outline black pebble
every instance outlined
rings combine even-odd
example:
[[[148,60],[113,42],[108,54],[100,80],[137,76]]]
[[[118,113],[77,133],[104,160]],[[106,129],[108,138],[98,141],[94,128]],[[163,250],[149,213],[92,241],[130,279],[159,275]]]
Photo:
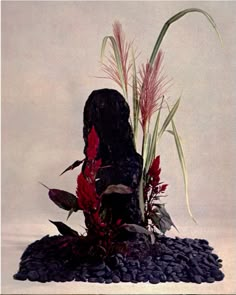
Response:
[[[112,280],[112,282],[117,283],[121,282],[120,281],[120,279],[117,275],[113,275]]]
[[[99,283],[104,283],[105,279],[103,277],[99,277],[98,280]]]
[[[216,270],[211,272],[212,277],[214,277],[216,281],[220,281],[223,280],[224,276],[224,275],[220,270]]]
[[[130,282],[131,280],[131,275],[128,273],[124,273],[122,277],[122,281],[125,282]]]
[[[39,275],[37,271],[30,271],[28,274],[28,279],[31,281],[37,281],[39,279]]]
[[[21,280],[22,281],[27,279],[27,275],[24,273],[18,272],[20,273],[17,273],[12,277],[17,280]]]
[[[105,270],[100,270],[102,271],[98,271],[94,274],[99,277],[104,276],[105,272]]]
[[[164,255],[160,258],[162,258],[162,260],[169,261],[173,261],[174,259],[174,257],[169,255]]]
[[[89,277],[88,280],[88,282],[94,282],[92,283],[97,282],[97,278],[93,277]]]
[[[202,282],[201,276],[197,275],[194,276],[194,281],[199,284]]]
[[[212,277],[208,277],[206,281],[209,283],[211,283],[215,282],[215,279]]]
[[[167,278],[165,274],[161,274],[160,277],[160,281],[162,282],[166,282],[167,280]]]
[[[139,235],[137,240],[132,240],[132,246],[126,254],[118,253],[107,257],[104,263],[97,259],[92,262],[76,260],[75,261],[73,255],[69,252],[69,248],[61,252],[59,245],[65,241],[65,237],[59,236],[47,237],[35,242],[26,249],[22,256],[19,271],[13,277],[17,280],[25,280],[38,281],[43,283],[51,281],[61,282],[72,281],[85,281],[103,283],[108,283],[130,282],[134,283],[151,281],[149,282],[153,284],[169,281],[174,282],[194,282],[199,284],[203,282],[213,283],[215,281],[220,281],[224,279],[224,274],[220,269],[222,266],[222,261],[216,254],[212,253],[212,247],[210,247],[207,241],[198,239],[175,239],[163,237],[158,237],[155,244],[147,246],[147,239],[143,238]]]
[[[152,278],[148,281],[153,284],[155,284],[160,283],[160,279],[155,277]]]

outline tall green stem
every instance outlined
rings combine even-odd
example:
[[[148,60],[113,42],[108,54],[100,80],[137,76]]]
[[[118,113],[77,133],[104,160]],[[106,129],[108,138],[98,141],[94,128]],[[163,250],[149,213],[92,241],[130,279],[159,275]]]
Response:
[[[151,65],[154,63],[156,56],[162,41],[168,29],[171,24],[179,19],[185,15],[185,14],[193,12],[198,12],[203,14],[208,20],[211,24],[215,30],[222,44],[222,40],[220,35],[218,31],[215,23],[213,19],[208,13],[203,10],[196,8],[191,8],[189,9],[188,9],[181,11],[170,18],[164,25],[160,33],[156,42],[149,61]]]

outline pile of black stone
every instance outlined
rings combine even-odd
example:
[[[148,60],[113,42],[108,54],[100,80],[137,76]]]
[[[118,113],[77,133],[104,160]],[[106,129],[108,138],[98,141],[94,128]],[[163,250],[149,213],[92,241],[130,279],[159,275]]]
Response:
[[[144,235],[139,234],[135,240],[119,242],[119,246],[123,246],[123,251],[112,253],[103,260],[92,262],[84,256],[82,260],[77,257],[73,257],[73,249],[78,246],[80,242],[80,238],[75,238],[59,236],[46,236],[28,246],[21,258],[19,271],[14,276],[15,279],[22,280],[38,281],[43,283],[52,281],[59,282],[74,281],[85,282],[108,283],[130,282],[134,283],[143,282],[148,282],[154,284],[162,282],[190,282],[199,284],[205,282],[210,283],[223,280],[224,275],[220,269],[222,266],[222,261],[217,255],[213,253],[213,249],[206,240],[202,239],[175,238],[175,239],[163,236],[158,236],[155,243],[151,244]]]

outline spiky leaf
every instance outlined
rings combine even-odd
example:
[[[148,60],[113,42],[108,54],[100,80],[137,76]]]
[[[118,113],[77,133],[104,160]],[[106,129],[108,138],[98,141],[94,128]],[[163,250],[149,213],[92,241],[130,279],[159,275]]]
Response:
[[[49,220],[51,223],[55,225],[60,233],[64,236],[69,236],[78,237],[78,232],[74,230],[62,222],[54,221]]]

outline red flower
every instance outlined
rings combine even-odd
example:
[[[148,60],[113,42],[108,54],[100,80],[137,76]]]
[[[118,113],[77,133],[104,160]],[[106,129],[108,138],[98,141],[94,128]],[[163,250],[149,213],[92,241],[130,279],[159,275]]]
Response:
[[[160,174],[161,170],[160,165],[160,156],[157,156],[153,161],[149,169],[148,174],[148,175],[156,180],[159,179]],[[158,181],[159,183],[159,180]]]
[[[94,125],[88,135],[88,145],[86,151],[86,155],[88,159],[88,160],[92,160],[96,158],[97,154],[97,152],[99,145],[99,138],[95,130]]]
[[[164,184],[160,186],[160,192],[163,193],[164,193],[168,185],[169,184]]]
[[[77,189],[76,193],[78,197],[78,206],[88,213],[94,212],[98,210],[100,206],[100,202],[99,197],[96,192],[95,180],[97,172],[101,165],[101,159],[95,160],[97,154],[97,150],[99,145],[99,138],[95,130],[94,125],[88,135],[88,145],[86,151],[87,158],[86,165],[84,171],[80,173],[77,179]]]
[[[93,182],[89,182],[85,177],[81,171],[77,179],[77,188],[76,193],[78,197],[78,203],[79,207],[83,209],[83,211],[87,212],[96,211],[98,207],[99,202],[96,191],[95,186]]]

